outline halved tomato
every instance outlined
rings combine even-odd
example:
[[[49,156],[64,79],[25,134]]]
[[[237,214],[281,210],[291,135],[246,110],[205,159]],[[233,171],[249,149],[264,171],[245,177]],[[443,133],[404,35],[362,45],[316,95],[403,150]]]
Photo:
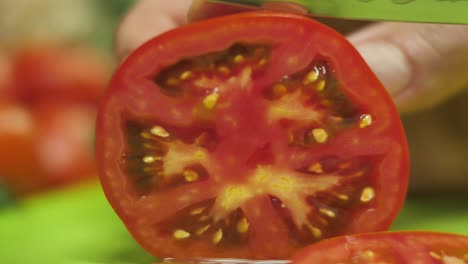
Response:
[[[468,263],[468,236],[453,234],[432,232],[414,231],[407,231],[403,232],[394,232],[376,233],[344,236],[326,240],[308,247],[293,257],[292,264],[330,263],[357,264],[369,264],[373,263],[392,264],[408,264],[419,263],[430,264],[434,263],[447,264],[463,264]]]
[[[155,256],[180,258],[217,257],[264,259],[288,258],[297,248],[337,235],[387,229],[403,204],[408,178],[408,151],[403,129],[392,100],[358,53],[340,34],[306,17],[268,12],[255,12],[222,17],[195,23],[164,34],[148,42],[132,54],[117,71],[98,114],[97,131],[97,155],[103,188],[111,204],[138,242]]]

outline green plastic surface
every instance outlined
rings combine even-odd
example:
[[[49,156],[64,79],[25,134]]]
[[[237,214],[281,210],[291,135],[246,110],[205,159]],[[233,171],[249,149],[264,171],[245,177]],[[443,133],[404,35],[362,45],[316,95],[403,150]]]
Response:
[[[298,4],[306,8],[311,15],[340,18],[366,20],[384,20],[397,21],[420,22],[443,23],[468,24],[468,1],[464,0],[210,0],[216,2],[261,6],[269,2],[286,2]]]
[[[35,263],[61,264],[66,263],[78,264],[105,263],[119,264],[130,263],[152,263],[156,260],[143,250],[131,237],[106,200],[99,185],[94,182],[89,184],[36,197],[14,207],[9,207],[0,211],[0,263],[30,264]],[[409,197],[404,208],[395,222],[392,230],[426,230],[441,231],[468,235],[468,206],[466,194],[445,194],[441,193],[428,196]]]

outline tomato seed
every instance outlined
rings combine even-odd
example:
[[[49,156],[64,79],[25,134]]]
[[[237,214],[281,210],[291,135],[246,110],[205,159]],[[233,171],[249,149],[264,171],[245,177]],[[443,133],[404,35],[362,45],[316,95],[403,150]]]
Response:
[[[367,114],[360,116],[360,121],[361,119],[359,126],[360,128],[364,128],[370,126],[372,124],[373,120],[371,115]]]
[[[142,160],[145,163],[152,163],[158,160],[161,160],[161,157],[149,156],[144,156]]]
[[[307,224],[307,227],[315,239],[320,239],[322,236],[322,231],[318,228],[310,224]]]
[[[150,130],[151,134],[164,138],[170,137],[169,136],[170,134],[162,127],[160,126],[153,126]]]
[[[191,235],[190,233],[186,231],[181,229],[178,229],[174,231],[173,236],[175,239],[180,240],[189,238]]]
[[[239,54],[234,56],[233,61],[238,64],[243,62],[245,61],[245,57],[243,55]]]
[[[320,207],[319,212],[331,218],[335,218],[336,216],[335,212],[334,212],[331,210],[325,208],[321,208]]]
[[[198,173],[196,171],[192,170],[185,170],[183,173],[184,177],[187,182],[191,182],[196,181],[199,177]]]
[[[246,218],[241,218],[243,219],[239,220],[236,227],[237,227],[237,231],[240,233],[246,233],[248,231],[249,225],[249,224]]]
[[[318,92],[320,92],[324,90],[326,85],[326,81],[324,80],[320,80],[317,84],[315,88]]]
[[[362,252],[361,255],[362,256],[364,260],[370,261],[374,259],[376,256],[375,252],[374,252],[370,250],[366,250]]]
[[[309,166],[307,169],[309,172],[322,173],[323,173],[323,169],[321,164],[318,162],[316,163],[315,163]]]
[[[180,80],[176,78],[172,77],[170,78],[166,81],[167,85],[171,86],[175,86],[180,85]]]
[[[213,243],[216,244],[217,244],[222,240],[223,236],[223,231],[222,229],[218,229],[214,234],[212,240]]]
[[[184,71],[180,76],[179,78],[182,80],[186,80],[192,76],[193,74],[193,72],[191,71]]]
[[[365,187],[367,188],[364,188],[361,194],[360,201],[363,202],[369,202],[375,197],[375,193],[374,189],[370,187]]]
[[[320,128],[315,128],[317,129],[313,129],[311,132],[316,142],[320,143],[324,143],[326,142],[328,138],[328,134],[324,129]]]
[[[334,195],[339,199],[343,201],[347,201],[349,200],[349,196],[348,195],[335,193]]]
[[[214,92],[207,96],[203,99],[203,103],[204,107],[211,110],[212,109],[215,107],[219,98],[219,94],[216,92]]]
[[[434,258],[439,260],[442,259],[442,256],[439,254],[435,252],[431,251],[430,250],[429,255]]]
[[[280,97],[286,94],[288,91],[287,87],[283,84],[282,83],[278,83],[274,85],[273,85],[272,89],[274,97]]]
[[[212,225],[206,225],[200,228],[195,231],[196,235],[200,236],[201,235],[207,231],[211,226]]]
[[[190,215],[198,215],[202,213],[206,208],[202,207],[194,209],[191,211],[190,210]]]
[[[318,80],[319,76],[319,74],[316,69],[314,69],[307,74],[304,79],[303,84],[306,85],[310,84]]]

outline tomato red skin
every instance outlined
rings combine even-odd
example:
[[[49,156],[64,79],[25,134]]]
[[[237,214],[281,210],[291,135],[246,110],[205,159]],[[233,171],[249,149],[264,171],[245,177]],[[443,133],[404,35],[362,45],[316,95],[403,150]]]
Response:
[[[37,100],[41,98],[52,99],[50,98],[65,99],[69,99],[94,104],[98,103],[103,92],[107,84],[110,73],[110,69],[109,65],[104,58],[91,49],[84,46],[80,47],[70,47],[65,45],[53,44],[38,44],[24,47],[17,50],[13,57],[12,74],[15,87],[15,93],[18,98],[22,100],[29,101]]]
[[[5,124],[0,127],[0,149],[4,150],[0,154],[0,177],[16,196],[24,196],[55,188],[66,186],[96,176],[96,169],[94,156],[93,137],[95,117],[95,108],[71,102],[65,102],[45,101],[29,107],[10,101],[2,101],[0,105],[0,123]]]
[[[0,133],[0,166],[0,176],[2,180],[15,194],[20,195],[27,193],[33,192],[44,187],[43,182],[31,176],[36,175],[40,178],[42,174],[37,156],[35,154],[36,134],[36,125],[31,113],[24,107],[12,101],[2,100],[0,104]]]
[[[293,256],[291,263],[296,264],[325,263],[346,263],[360,257],[356,254],[367,250],[371,250],[378,254],[385,253],[393,256],[397,262],[390,262],[399,264],[412,263],[435,263],[436,260],[430,254],[438,254],[457,255],[466,259],[468,256],[468,236],[464,236],[460,234],[445,233],[429,231],[400,231],[396,232],[387,232],[360,234],[332,238],[312,245],[305,248]],[[384,252],[374,247],[385,247],[393,252]]]
[[[95,108],[74,102],[69,102],[43,101],[32,106],[32,110],[37,121],[37,130],[36,154],[39,158],[42,169],[46,176],[45,181],[51,186],[55,187],[68,185],[91,177],[95,177],[96,173],[96,169],[94,155],[94,148]]]
[[[0,131],[0,148],[10,150],[1,154],[0,173],[2,178],[16,196],[25,196],[68,185],[97,176],[94,154],[94,130],[97,105],[110,77],[110,61],[90,47],[82,45],[77,46],[55,43],[37,43],[19,47],[11,53],[0,51],[0,95],[2,102],[2,109],[17,109],[21,109],[23,116],[27,116],[27,130],[20,133],[11,129]],[[4,114],[6,119],[11,118]]]
[[[379,102],[370,102],[365,99],[376,93],[374,88],[382,85],[351,45],[342,36],[310,19],[294,15],[265,12],[246,13],[203,21],[165,33],[146,43],[129,56],[116,72],[99,111],[97,123],[97,156],[101,182],[105,193],[110,203],[137,241],[150,252],[156,255],[165,254],[169,251],[176,252],[176,257],[190,257],[192,252],[179,252],[174,242],[152,242],[147,239],[147,230],[140,229],[134,216],[137,212],[132,211],[132,194],[123,188],[126,182],[124,173],[119,170],[118,163],[109,155],[108,148],[121,149],[122,135],[116,132],[121,129],[113,119],[117,118],[117,113],[123,108],[139,109],[137,102],[119,100],[111,96],[122,92],[124,89],[133,90],[141,89],[135,83],[143,85],[144,79],[155,75],[165,65],[172,65],[178,58],[225,49],[230,43],[238,41],[266,41],[277,42],[292,40],[307,31],[312,34],[307,27],[317,31],[315,43],[321,54],[335,66],[337,77],[343,84],[361,88],[354,90],[347,90],[346,94],[360,109],[373,109],[373,114],[381,118],[380,125],[391,124],[400,124],[399,117],[390,96],[384,92],[379,98]],[[377,191],[381,196],[374,201],[380,209],[363,212],[354,218],[347,231],[349,233],[385,230],[390,226],[395,216],[402,207],[407,186],[409,160],[405,137],[401,125],[394,125],[393,137],[402,144],[402,148],[389,153],[388,162],[383,162],[381,167],[382,179],[387,179],[376,184]],[[302,25],[284,35],[280,28],[270,28],[268,38],[264,40],[266,33],[262,35],[252,30],[246,30],[252,23],[272,23],[279,27],[283,23],[285,28],[291,24]],[[196,251],[200,256],[223,257],[207,247],[199,246]],[[229,252],[226,257],[251,257],[245,252]],[[301,50],[302,43],[291,43],[291,49]],[[285,73],[276,67],[271,75],[281,76]],[[352,151],[352,146],[345,144],[341,150],[345,153]],[[395,167],[393,160],[400,160],[399,166]],[[151,116],[151,112],[147,111],[141,114]],[[376,108],[371,105],[382,105]],[[362,138],[366,138],[365,132]]]

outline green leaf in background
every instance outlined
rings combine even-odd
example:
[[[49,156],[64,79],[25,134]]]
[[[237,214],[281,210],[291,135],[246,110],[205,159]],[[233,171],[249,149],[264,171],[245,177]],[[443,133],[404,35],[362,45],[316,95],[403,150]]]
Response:
[[[0,263],[30,264],[35,263],[61,264],[66,263],[78,264],[105,263],[113,264],[136,263],[154,263],[154,258],[144,251],[131,237],[106,200],[98,183],[93,182],[88,184],[70,189],[47,194],[26,201],[15,208],[8,208],[0,211]],[[468,205],[465,194],[434,194],[426,196],[409,197],[403,210],[393,225],[392,230],[430,230],[456,233],[468,235]]]

